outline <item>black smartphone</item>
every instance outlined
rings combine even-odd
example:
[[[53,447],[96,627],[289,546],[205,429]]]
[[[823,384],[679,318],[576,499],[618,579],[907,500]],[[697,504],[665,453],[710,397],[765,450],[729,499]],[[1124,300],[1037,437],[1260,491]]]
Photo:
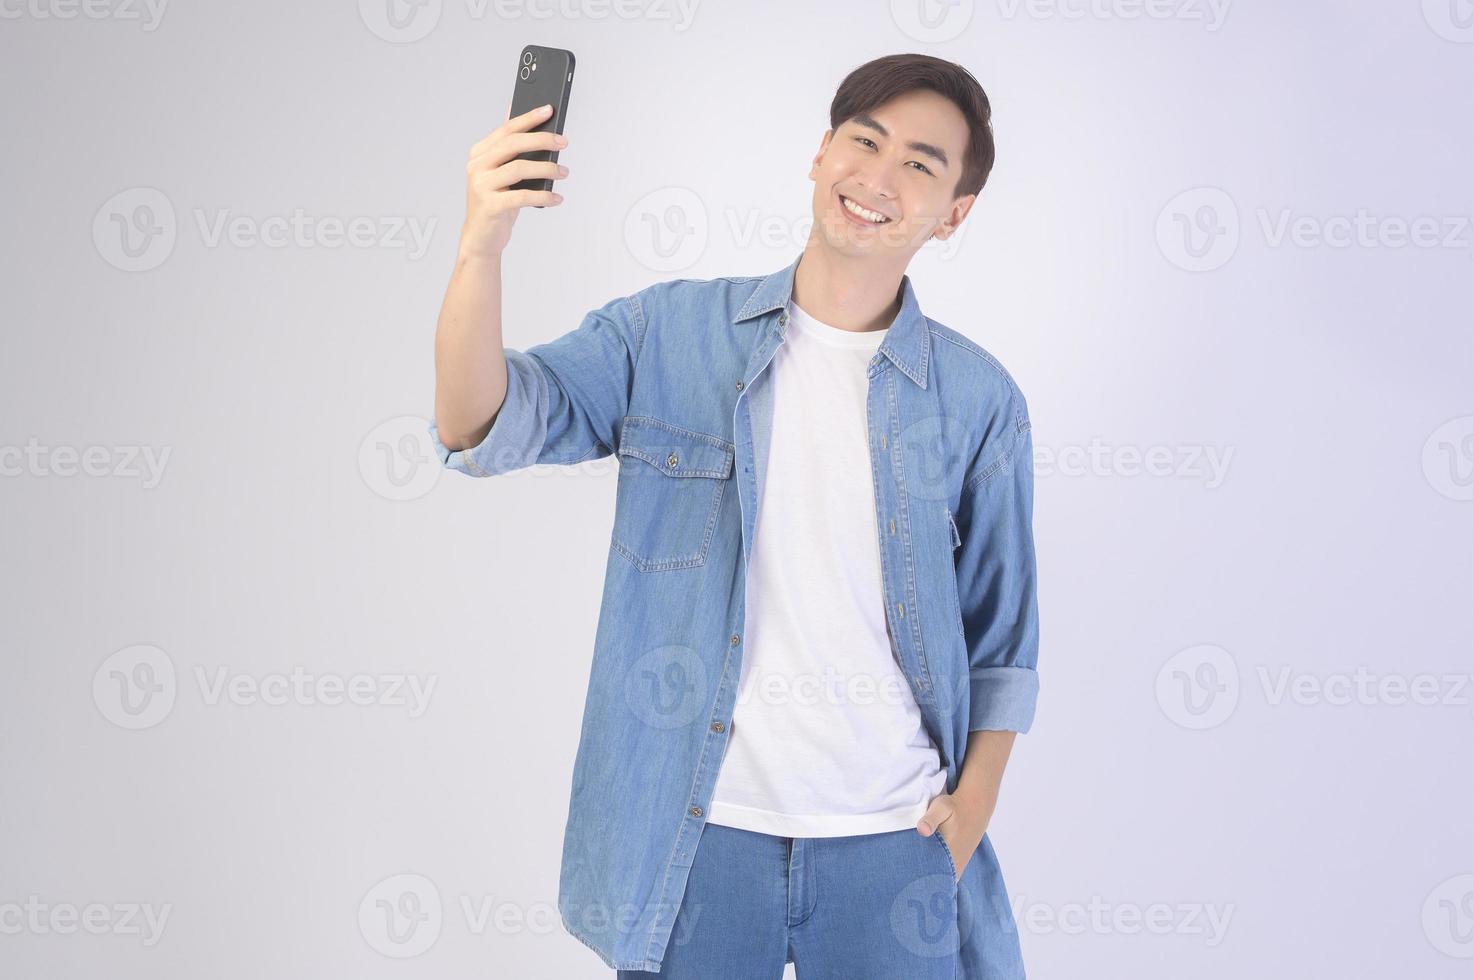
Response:
[[[548,119],[530,131],[563,133],[576,59],[571,51],[528,44],[520,53],[515,86],[509,116],[514,117],[546,104],[554,106]],[[552,190],[553,178],[533,178],[515,182],[509,189]],[[533,150],[519,155],[516,159],[557,162],[558,150]]]

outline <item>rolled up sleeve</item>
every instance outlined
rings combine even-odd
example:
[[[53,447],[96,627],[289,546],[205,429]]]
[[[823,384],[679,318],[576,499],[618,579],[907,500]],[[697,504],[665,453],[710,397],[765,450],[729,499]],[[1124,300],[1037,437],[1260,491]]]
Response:
[[[958,592],[968,652],[970,685],[968,729],[1025,732],[1032,726],[1039,689],[1037,666],[1039,643],[1036,558],[1032,528],[1034,461],[1031,423],[1020,395],[994,439],[1003,448],[978,453],[976,468],[966,478],[960,506],[962,542],[956,554]]]
[[[437,420],[431,419],[428,430],[436,455],[447,468],[478,477],[488,477],[539,464],[573,464],[607,456],[616,450],[620,422],[626,412],[645,325],[639,294],[614,299],[586,315],[579,327],[551,341],[522,350],[505,349],[507,392],[489,430],[478,445],[461,450],[449,450],[440,438]]]

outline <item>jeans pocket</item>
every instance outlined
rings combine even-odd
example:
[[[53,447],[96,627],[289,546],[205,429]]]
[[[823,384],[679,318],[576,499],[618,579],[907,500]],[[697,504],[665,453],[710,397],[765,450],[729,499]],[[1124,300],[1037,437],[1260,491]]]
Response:
[[[946,858],[946,862],[952,879],[953,884],[958,884],[958,880],[959,876],[955,860],[949,845],[942,836],[938,828],[931,835],[939,844]]]

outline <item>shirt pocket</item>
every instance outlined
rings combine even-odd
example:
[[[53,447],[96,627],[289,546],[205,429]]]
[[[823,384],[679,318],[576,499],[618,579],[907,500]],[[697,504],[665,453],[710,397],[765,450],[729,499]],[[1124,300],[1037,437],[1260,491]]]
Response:
[[[948,508],[946,512],[951,548],[947,556],[947,561],[950,568],[951,598],[955,628],[965,639],[965,629],[960,608],[958,581],[956,573],[956,552],[961,543],[961,537],[954,517]]]
[[[644,573],[704,565],[709,550],[722,503],[734,466],[734,445],[718,438],[648,416],[627,416],[622,420],[619,448],[620,476],[612,540],[613,548]]]

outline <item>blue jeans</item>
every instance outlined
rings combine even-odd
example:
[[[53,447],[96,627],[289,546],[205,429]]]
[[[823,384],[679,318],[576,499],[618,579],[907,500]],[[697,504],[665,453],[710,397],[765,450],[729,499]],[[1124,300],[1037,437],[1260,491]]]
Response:
[[[704,825],[686,889],[659,973],[618,970],[618,980],[782,980],[786,962],[793,962],[799,980],[953,980],[958,970],[957,882],[954,859],[939,832],[925,838],[914,829],[842,837],[786,838],[710,823]]]

